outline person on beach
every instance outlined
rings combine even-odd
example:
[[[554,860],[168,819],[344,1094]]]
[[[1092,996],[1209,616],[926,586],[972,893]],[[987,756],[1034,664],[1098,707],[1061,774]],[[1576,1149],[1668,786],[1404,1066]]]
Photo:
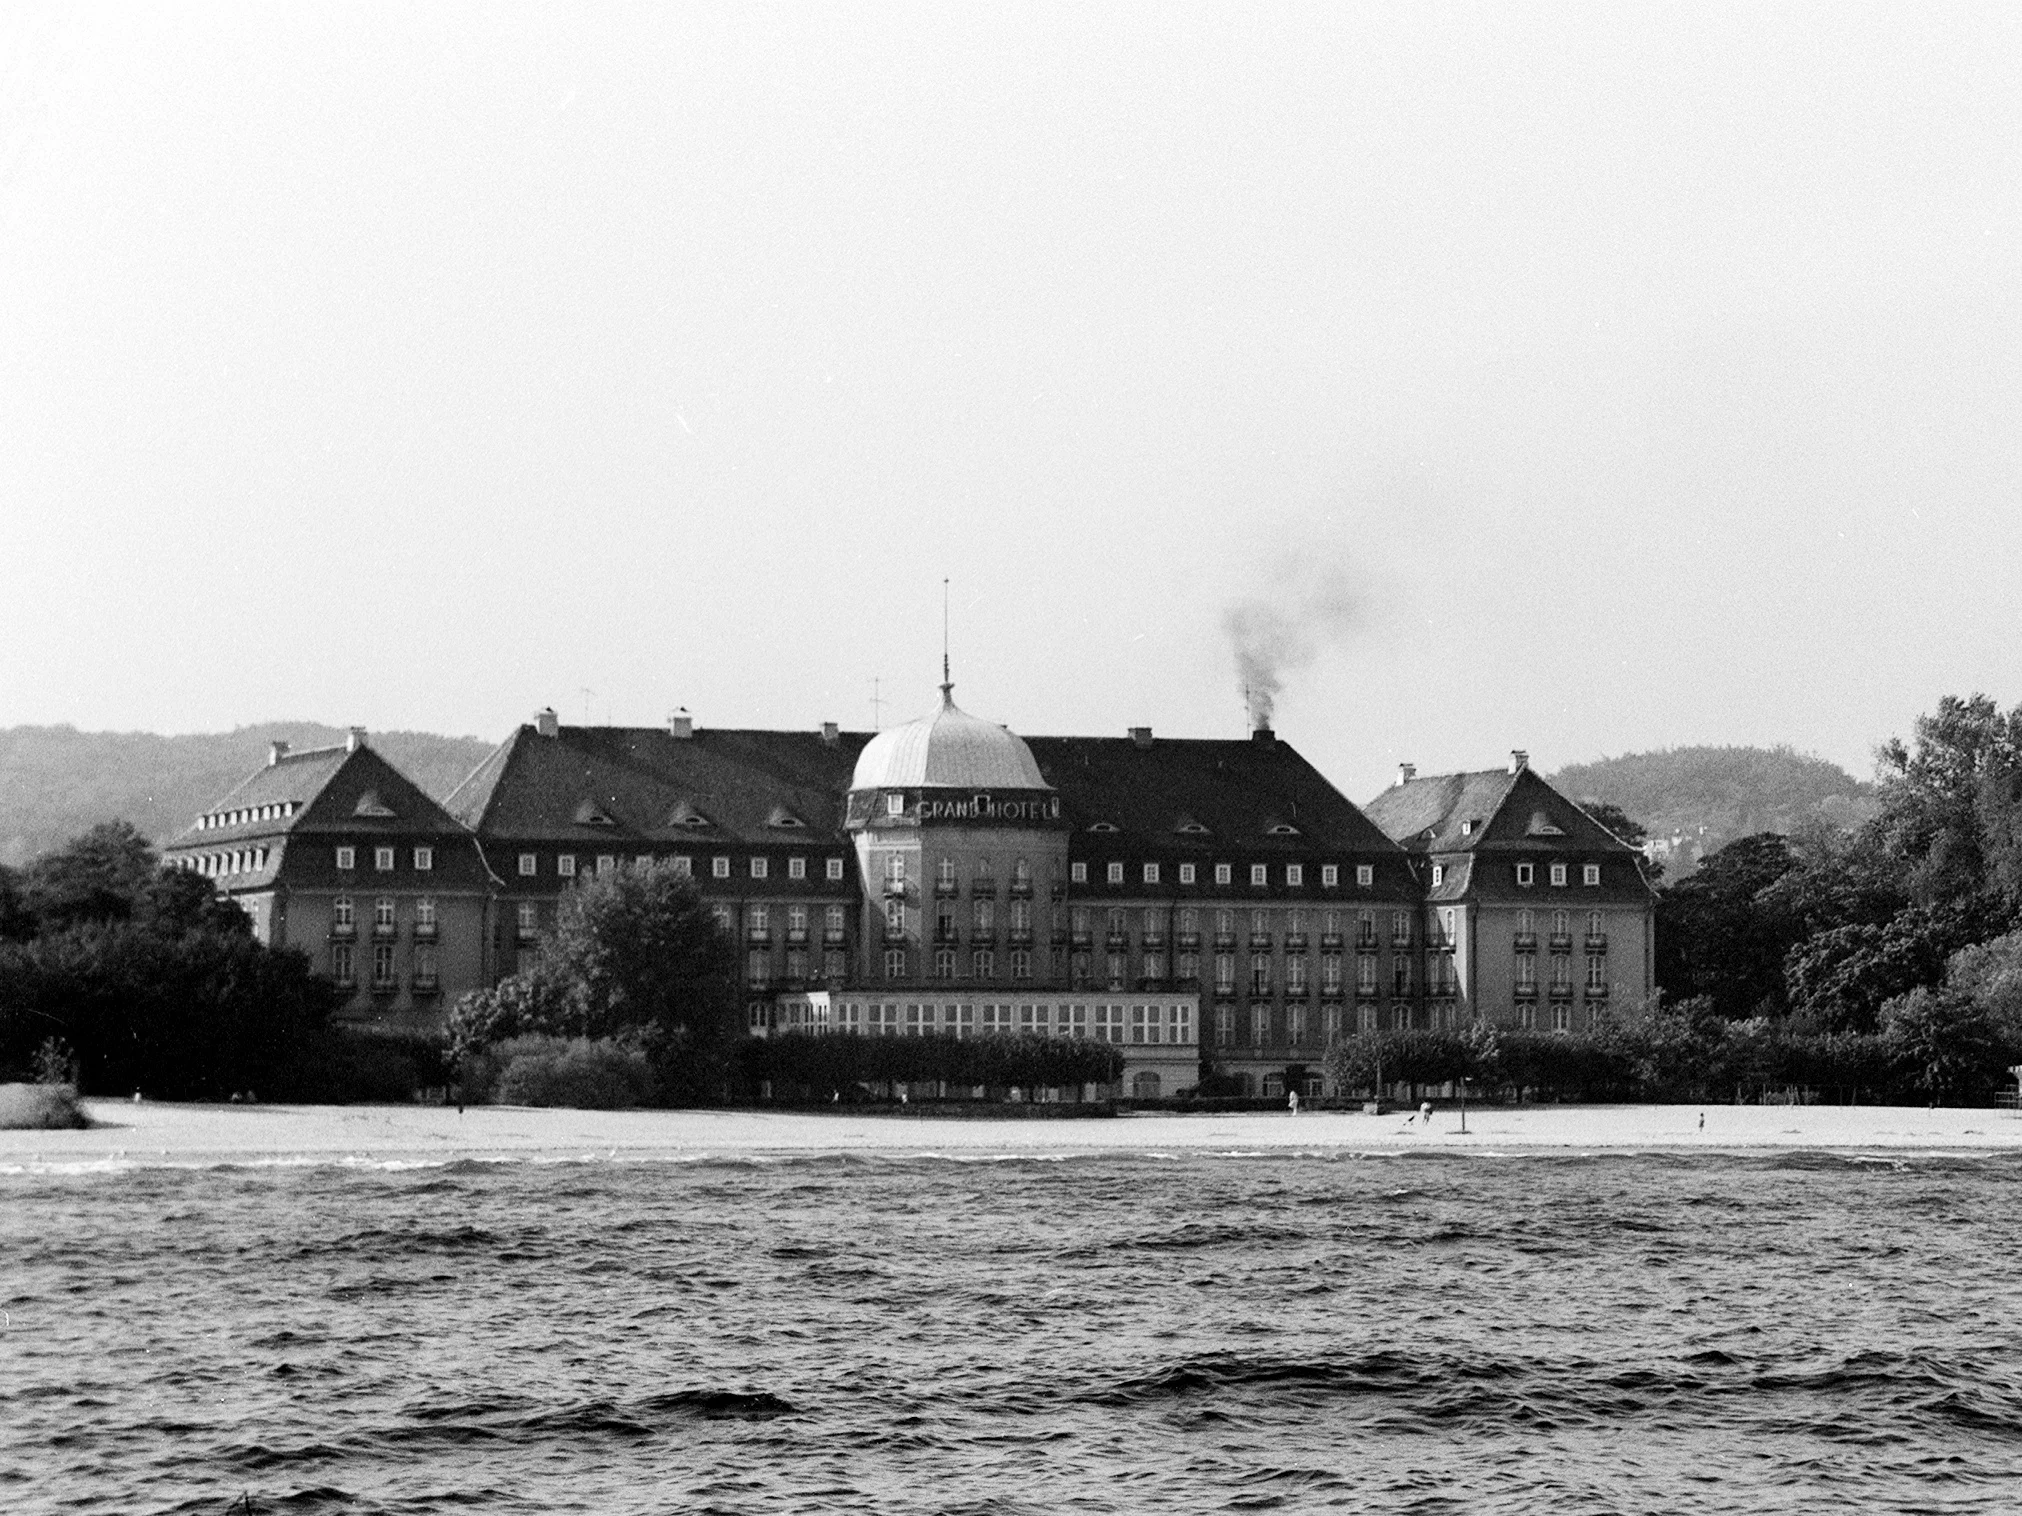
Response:
[[[1288,1093],[1288,1108],[1289,1114],[1295,1117],[1300,1113],[1300,1096],[1295,1088]]]
[[[1433,1108],[1431,1102],[1427,1101],[1421,1103],[1418,1114],[1422,1125],[1429,1126]]]

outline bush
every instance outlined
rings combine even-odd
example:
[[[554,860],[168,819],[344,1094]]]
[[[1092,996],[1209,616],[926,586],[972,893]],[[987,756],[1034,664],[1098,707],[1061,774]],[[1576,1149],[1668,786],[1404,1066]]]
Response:
[[[67,1085],[41,1084],[0,1084],[0,1129],[15,1130],[78,1129],[92,1127],[92,1122],[79,1105],[75,1089]]]
[[[387,1104],[411,1102],[423,1084],[447,1082],[439,1072],[440,1052],[422,1039],[332,1029],[304,1035],[288,1063],[277,1070],[265,1086],[249,1085],[248,1089],[266,1099],[319,1104]]]
[[[943,1034],[902,1037],[791,1034],[747,1041],[739,1051],[744,1073],[750,1082],[771,1081],[777,1095],[799,1094],[819,1099],[860,1084],[944,1082],[961,1088],[1060,1088],[1091,1084],[1111,1085],[1122,1076],[1123,1054],[1112,1044],[1084,1039],[994,1035],[966,1039]]]
[[[644,1053],[611,1039],[565,1039],[528,1035],[503,1042],[491,1051],[498,1064],[496,1099],[502,1104],[589,1109],[618,1109],[652,1104],[656,1083]]]

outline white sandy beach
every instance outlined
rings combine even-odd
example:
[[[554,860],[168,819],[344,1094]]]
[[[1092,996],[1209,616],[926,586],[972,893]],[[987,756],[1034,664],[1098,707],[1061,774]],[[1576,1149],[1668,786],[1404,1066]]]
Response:
[[[1898,1107],[1577,1106],[1468,1110],[1464,1134],[1458,1107],[1439,1107],[1427,1126],[1396,1115],[1349,1113],[1182,1115],[1157,1113],[1081,1120],[938,1119],[921,1115],[736,1111],[604,1112],[510,1108],[246,1106],[93,1101],[86,1104],[99,1126],[89,1131],[0,1131],[0,1168],[115,1160],[202,1163],[362,1158],[435,1160],[489,1156],[754,1156],[819,1152],[1004,1154],[1305,1150],[1578,1150],[1800,1148],[1863,1150],[2022,1150],[2022,1118],[2010,1110],[1932,1110]]]

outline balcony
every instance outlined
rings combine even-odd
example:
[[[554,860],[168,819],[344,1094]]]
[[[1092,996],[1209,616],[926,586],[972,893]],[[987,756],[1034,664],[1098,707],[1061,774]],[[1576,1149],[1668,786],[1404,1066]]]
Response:
[[[1233,933],[1216,933],[1213,940],[1213,950],[1219,953],[1233,952],[1237,944],[1237,939]]]
[[[390,941],[396,939],[398,930],[396,924],[391,922],[375,922],[371,930],[371,935],[374,941]]]
[[[1157,991],[1163,989],[1166,983],[1165,976],[1146,973],[1140,975],[1137,981],[1137,986],[1140,991]]]
[[[417,921],[412,928],[412,938],[418,942],[434,942],[438,940],[438,922],[431,921]]]
[[[1341,982],[1322,983],[1320,990],[1321,999],[1338,1001],[1344,999],[1346,994],[1346,988]]]
[[[1604,954],[1607,950],[1607,934],[1588,934],[1585,938],[1585,953],[1590,954]]]
[[[1198,990],[1200,983],[1198,974],[1181,974],[1176,975],[1173,982],[1175,987],[1182,990]]]
[[[1012,898],[1030,899],[1033,894],[1033,885],[1029,879],[1020,879],[1014,878],[1009,885],[1007,893]],[[1062,887],[1055,885],[1056,891],[1060,891]],[[1060,897],[1057,893],[1055,899]]]
[[[431,974],[424,975],[418,973],[412,977],[411,990],[416,997],[432,997],[441,994],[439,975]]]
[[[397,978],[375,978],[370,983],[369,990],[372,995],[382,997],[389,997],[399,994],[400,985]]]
[[[748,990],[757,991],[764,991],[770,989],[772,982],[772,977],[769,971],[757,971],[746,974],[745,983]]]
[[[1392,934],[1391,945],[1393,951],[1399,951],[1408,950],[1412,944],[1412,939],[1409,934]]]
[[[1271,933],[1260,933],[1252,932],[1249,937],[1248,941],[1250,952],[1268,952],[1272,950],[1273,940]]]
[[[1378,952],[1380,947],[1379,940],[1373,934],[1356,937],[1355,948],[1358,953],[1364,953],[1373,954]]]
[[[1573,986],[1568,983],[1564,984],[1556,983],[1550,986],[1549,997],[1553,1002],[1570,1002],[1573,998]]]
[[[971,897],[975,899],[994,899],[997,894],[997,881],[992,878],[978,878],[972,882],[970,890]]]
[[[1055,927],[1050,930],[1049,937],[1050,944],[1057,947],[1067,946],[1069,939],[1069,933],[1066,928]]]
[[[1380,998],[1380,988],[1374,984],[1362,984],[1358,983],[1355,989],[1355,998],[1359,1001],[1373,1002]]]
[[[1534,1002],[1538,997],[1538,987],[1534,982],[1528,983],[1519,982],[1514,988],[1514,997],[1521,1002]]]
[[[1233,983],[1217,982],[1213,989],[1214,997],[1220,1001],[1233,1001],[1236,997],[1236,989]]]
[[[1056,880],[1050,885],[1049,898],[1056,902],[1065,900],[1068,892],[1066,882]],[[1014,882],[1010,892],[1015,895],[1022,893],[1028,897],[1032,894],[1030,883],[1021,886]]]
[[[334,922],[329,929],[329,938],[333,941],[347,942],[356,940],[356,927],[354,922],[346,921],[344,922]]]
[[[886,898],[905,898],[907,894],[906,880],[902,877],[888,877],[883,881],[882,892]]]
[[[1425,944],[1427,952],[1438,952],[1451,953],[1455,947],[1455,938],[1439,934],[1428,934]]]
[[[1589,984],[1585,987],[1584,996],[1587,1001],[1606,1001],[1609,996],[1609,985],[1604,984]]]
[[[840,948],[846,946],[847,936],[846,930],[841,928],[831,928],[825,930],[823,934],[823,943],[825,947]]]
[[[1345,939],[1340,933],[1323,933],[1320,937],[1320,948],[1323,953],[1331,953],[1338,954],[1343,952],[1345,948]]]
[[[1176,934],[1175,938],[1176,950],[1183,952],[1199,951],[1202,936],[1197,932],[1181,932]]]
[[[909,939],[909,935],[904,927],[886,923],[882,934],[883,940],[886,944],[895,946],[907,943]]]
[[[540,933],[536,926],[520,926],[515,929],[515,939],[516,943],[523,946],[532,945],[538,942]]]
[[[754,948],[767,948],[771,945],[772,937],[768,928],[752,928],[747,933],[745,939],[747,946]]]
[[[958,946],[961,941],[960,929],[950,923],[936,923],[932,933],[932,941],[937,946]]]
[[[1077,929],[1070,934],[1070,942],[1072,947],[1078,950],[1087,950],[1092,947],[1093,935],[1089,931]]]
[[[1288,982],[1285,988],[1286,998],[1303,1000],[1311,998],[1313,991],[1313,987],[1310,981],[1295,984]]]
[[[959,897],[959,885],[957,881],[951,878],[942,878],[935,881],[934,894],[936,898],[945,899],[951,899]]]
[[[1253,979],[1249,988],[1249,993],[1252,998],[1259,999],[1269,999],[1272,995],[1272,981],[1267,977]]]
[[[1519,932],[1514,935],[1513,941],[1514,951],[1521,953],[1535,953],[1538,945],[1537,935],[1533,932]]]
[[[789,928],[785,934],[785,943],[791,947],[805,947],[809,940],[809,932],[805,929],[797,929]]]
[[[1451,1000],[1456,998],[1458,994],[1458,986],[1456,982],[1439,982],[1431,985],[1428,990],[1429,997],[1435,1000]]]
[[[1161,932],[1146,931],[1140,935],[1140,948],[1144,951],[1163,951],[1165,946],[1165,935]]]
[[[1570,953],[1572,949],[1572,936],[1568,933],[1552,933],[1548,940],[1549,951],[1556,954]]]
[[[1284,948],[1287,953],[1303,953],[1308,949],[1309,938],[1304,933],[1295,933],[1285,936]]]
[[[1012,947],[1031,947],[1034,942],[1034,932],[1029,928],[1013,928],[1006,933],[1008,945]],[[988,940],[979,937],[979,941]],[[1056,933],[1056,939],[1060,934]]]
[[[1129,950],[1130,942],[1127,932],[1111,931],[1106,935],[1105,944],[1108,951],[1113,952],[1125,952]]]

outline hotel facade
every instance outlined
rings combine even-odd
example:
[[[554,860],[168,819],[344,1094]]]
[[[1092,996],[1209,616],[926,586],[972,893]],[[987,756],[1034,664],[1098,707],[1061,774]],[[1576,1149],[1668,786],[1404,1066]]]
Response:
[[[1651,893],[1631,850],[1514,757],[1507,771],[1401,780],[1360,809],[1268,728],[1239,740],[1019,736],[959,709],[945,684],[939,708],[920,720],[875,734],[702,729],[683,713],[659,728],[564,727],[549,709],[513,733],[439,806],[395,773],[356,732],[344,749],[276,757],[165,851],[247,906],[263,939],[303,948],[353,994],[348,1019],[385,1030],[436,1027],[455,996],[525,967],[576,882],[643,860],[689,875],[740,952],[752,1034],[1070,1036],[1113,1043],[1125,1059],[1120,1093],[1146,1099],[1194,1088],[1205,1075],[1256,1095],[1327,1094],[1327,1046],[1356,1030],[1489,1024],[1570,1030],[1641,1010],[1652,994]]]

